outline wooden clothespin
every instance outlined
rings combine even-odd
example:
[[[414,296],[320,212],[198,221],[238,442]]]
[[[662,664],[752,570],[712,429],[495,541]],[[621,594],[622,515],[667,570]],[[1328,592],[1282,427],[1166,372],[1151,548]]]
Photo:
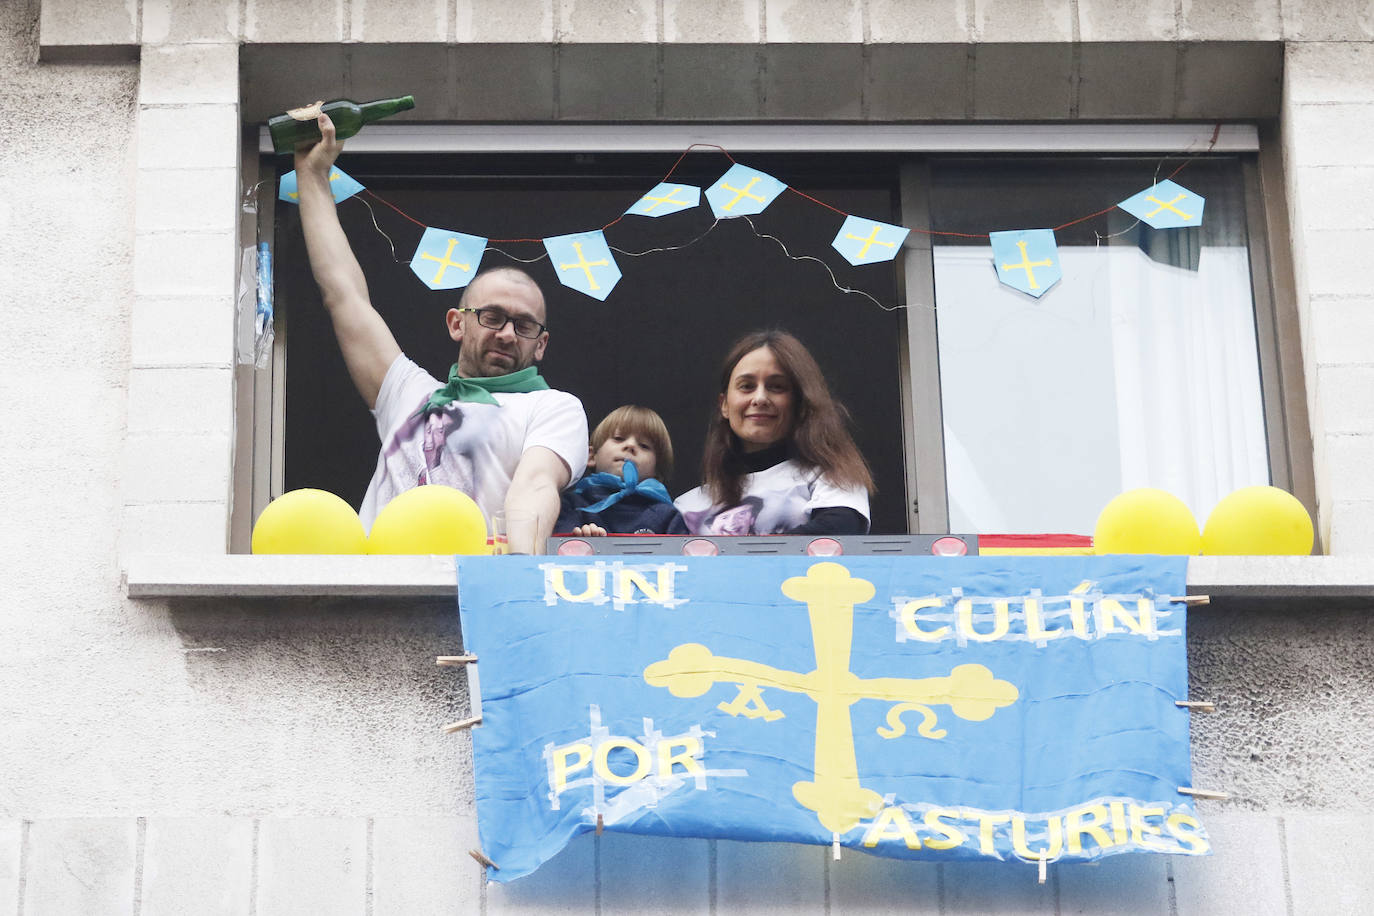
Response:
[[[447,734],[451,734],[474,726],[481,723],[483,717],[479,716],[475,716],[442,726],[442,731]]]
[[[491,860],[479,849],[469,850],[469,855],[479,863],[485,867],[489,867],[495,870],[500,870],[499,866]]]
[[[1169,596],[1165,600],[1174,603],[1183,603],[1190,606],[1195,605],[1206,605],[1210,603],[1210,596],[1206,595],[1185,595],[1183,596]]]
[[[1193,788],[1180,786],[1177,790],[1179,793],[1199,798],[1225,800],[1230,799],[1230,794],[1226,792]]]
[[[600,836],[603,834],[604,826],[604,817],[602,813],[598,813],[597,815],[595,835]]]
[[[1180,700],[1175,702],[1176,706],[1190,709],[1191,710],[1203,712],[1213,712],[1217,709],[1212,701],[1194,701]]]
[[[478,660],[476,655],[468,654],[469,655],[446,656],[436,656],[436,664],[440,666],[454,666],[467,664],[476,662]]]

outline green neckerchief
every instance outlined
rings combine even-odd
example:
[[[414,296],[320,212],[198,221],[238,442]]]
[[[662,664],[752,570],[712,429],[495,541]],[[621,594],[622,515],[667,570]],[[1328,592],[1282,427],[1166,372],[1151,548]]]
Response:
[[[451,368],[448,382],[445,387],[437,389],[417,412],[417,416],[442,408],[455,401],[462,401],[494,405],[498,403],[492,392],[521,393],[549,389],[548,384],[539,376],[537,367],[531,366],[513,373],[490,377],[466,378],[460,376],[457,362]]]

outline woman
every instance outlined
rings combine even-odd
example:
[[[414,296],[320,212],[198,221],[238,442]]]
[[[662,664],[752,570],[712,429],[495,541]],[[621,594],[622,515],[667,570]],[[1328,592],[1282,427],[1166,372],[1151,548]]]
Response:
[[[692,534],[864,534],[869,528],[868,494],[873,490],[872,475],[847,429],[845,411],[831,396],[818,364],[800,341],[784,331],[764,331],[748,334],[734,345],[723,363],[717,413],[709,428],[703,456],[703,485],[680,496],[675,502]]]

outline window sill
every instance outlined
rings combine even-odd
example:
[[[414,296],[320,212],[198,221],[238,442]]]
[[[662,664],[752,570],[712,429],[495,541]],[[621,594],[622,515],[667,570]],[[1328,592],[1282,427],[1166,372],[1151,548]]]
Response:
[[[360,596],[375,597],[443,597],[455,593],[454,559],[447,556],[360,556],[142,555],[129,558],[123,577],[129,598],[209,597],[224,596],[265,597]],[[1374,557],[1197,557],[1190,559],[1187,578],[1189,593],[1210,595],[1214,600],[1244,600],[1363,599],[1374,603]]]
[[[419,597],[454,596],[456,577],[454,560],[452,556],[346,555],[290,556],[281,555],[259,556],[240,554],[209,556],[148,554],[129,557],[123,579],[129,598],[207,597],[228,596],[257,597],[365,596],[370,597]]]

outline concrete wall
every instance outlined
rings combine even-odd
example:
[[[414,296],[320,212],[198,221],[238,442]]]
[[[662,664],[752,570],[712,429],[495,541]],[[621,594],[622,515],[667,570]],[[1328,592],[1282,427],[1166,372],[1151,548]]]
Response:
[[[240,127],[282,99],[339,93],[362,98],[442,80],[443,116],[541,121],[613,118],[860,119],[1277,118],[1323,532],[1331,553],[1374,555],[1374,302],[1362,278],[1374,240],[1374,17],[1365,4],[1307,0],[1043,0],[933,2],[470,0],[203,0],[13,0],[0,6],[0,264],[6,413],[3,551],[10,588],[1,613],[0,904],[31,913],[603,911],[666,909],[961,912],[1347,913],[1367,909],[1374,885],[1364,864],[1374,857],[1374,747],[1359,726],[1374,714],[1370,606],[1224,606],[1196,614],[1189,639],[1194,695],[1221,700],[1221,712],[1195,720],[1195,784],[1233,790],[1236,801],[1200,805],[1219,852],[1207,861],[1124,856],[1095,867],[1056,867],[1043,888],[1027,868],[903,865],[806,848],[585,837],[539,874],[508,889],[485,889],[464,851],[475,844],[468,738],[438,732],[467,708],[460,677],[431,663],[462,643],[449,602],[259,599],[128,601],[120,588],[121,558],[147,551],[222,553],[231,509],[234,301],[239,245]]]

